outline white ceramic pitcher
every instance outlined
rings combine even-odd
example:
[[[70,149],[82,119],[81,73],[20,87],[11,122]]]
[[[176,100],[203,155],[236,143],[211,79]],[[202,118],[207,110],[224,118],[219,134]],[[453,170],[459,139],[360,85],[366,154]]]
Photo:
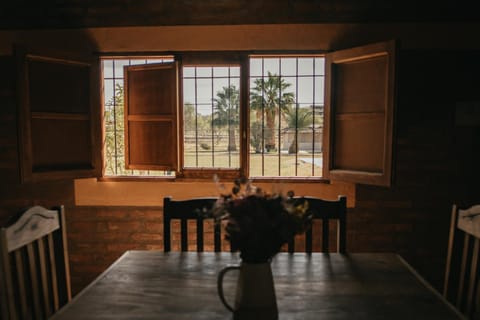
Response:
[[[233,319],[237,320],[254,320],[258,319],[267,320],[273,320],[278,319],[278,312],[272,273],[271,270],[270,262],[260,263],[246,263],[242,262],[239,266],[228,266],[222,269],[218,275],[217,284],[219,297],[226,308],[233,313]],[[239,270],[234,308],[225,299],[223,291],[223,279],[226,273],[232,270]]]

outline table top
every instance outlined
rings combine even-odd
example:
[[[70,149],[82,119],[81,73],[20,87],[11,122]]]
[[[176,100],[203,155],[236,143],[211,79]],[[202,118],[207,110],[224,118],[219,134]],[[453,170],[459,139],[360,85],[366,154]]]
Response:
[[[438,293],[427,285],[399,255],[366,253],[350,254],[332,254],[278,253],[271,263],[280,320],[295,319],[370,319],[463,319]],[[151,251],[128,251],[52,318],[56,320],[98,319],[231,319],[232,315],[221,303],[217,293],[217,275],[224,266],[241,263],[238,254],[205,252],[201,253],[191,252],[187,253]],[[237,275],[230,271],[224,279],[224,291],[233,305]]]

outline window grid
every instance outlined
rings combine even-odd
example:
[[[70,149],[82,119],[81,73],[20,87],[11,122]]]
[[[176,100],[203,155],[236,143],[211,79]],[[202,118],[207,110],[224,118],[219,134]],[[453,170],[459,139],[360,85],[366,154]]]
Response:
[[[250,91],[261,79],[262,85],[271,80],[270,76],[277,77],[278,85],[277,92],[275,96],[277,100],[275,114],[276,130],[272,133],[266,117],[266,94],[267,88],[261,89],[261,117],[256,119],[261,121],[261,148],[260,155],[251,154],[251,158],[259,155],[260,161],[250,161],[250,176],[277,177],[294,177],[321,176],[321,137],[323,125],[321,123],[323,119],[323,101],[317,101],[319,95],[317,86],[325,75],[322,69],[323,65],[323,57],[319,56],[303,57],[290,57],[286,56],[274,57],[263,57],[257,56],[251,59],[257,60],[254,64],[261,71],[250,69]],[[269,140],[266,133],[275,135],[276,145],[273,149],[265,142]],[[287,125],[284,120],[286,108],[290,108],[290,116],[294,121]],[[276,167],[267,169],[266,164],[271,163],[272,156],[276,158]],[[293,93],[294,102],[285,102],[284,96],[288,94]],[[311,119],[310,125],[305,126],[305,118]],[[255,164],[260,164],[262,168],[255,168]],[[286,60],[291,60],[289,69]],[[305,146],[309,143],[304,140],[310,140],[310,147]],[[307,170],[306,163],[310,163]],[[250,105],[250,111],[254,110]],[[291,143],[290,147],[285,146]],[[283,70],[284,62],[286,66]],[[304,169],[300,170],[301,165]]]
[[[195,129],[193,133],[195,142],[194,151],[194,162],[190,161],[191,154],[188,150],[190,131],[184,120],[184,147],[184,165],[186,169],[201,168],[219,168],[238,169],[240,162],[240,155],[238,151],[234,152],[227,147],[225,151],[219,146],[217,141],[218,137],[222,136],[221,128],[221,124],[215,124],[216,120],[216,98],[219,98],[219,88],[215,82],[220,80],[225,81],[226,87],[223,85],[222,89],[227,88],[227,92],[224,92],[226,101],[225,100],[227,116],[226,125],[227,132],[226,137],[229,143],[232,125],[234,125],[230,119],[233,107],[231,103],[228,89],[232,89],[234,85],[233,80],[240,81],[239,71],[241,67],[233,65],[222,67],[211,66],[207,67],[189,66],[184,67],[183,77],[184,85],[184,117],[186,117],[186,106],[192,99],[194,106],[194,125]],[[209,118],[209,133],[207,138],[204,134],[201,138],[200,118],[204,117],[201,112],[206,113]],[[200,81],[208,82],[209,97],[208,101],[199,98],[202,93]],[[210,145],[206,151],[201,151],[202,141],[209,140]],[[209,154],[209,161],[200,160],[201,154]],[[226,69],[226,75],[218,74],[220,69]],[[189,90],[193,90],[193,96],[186,97]],[[199,71],[209,69],[208,75]],[[234,128],[239,136],[239,128]],[[234,74],[232,70],[238,70]],[[236,106],[238,112],[240,106]],[[240,89],[235,87],[236,91]]]
[[[102,65],[104,88],[104,97],[109,100],[104,99],[105,136],[104,144],[105,154],[104,164],[106,176],[171,176],[172,172],[168,171],[152,170],[130,170],[125,169],[124,140],[124,125],[123,121],[124,103],[123,99],[124,77],[122,69],[126,65],[130,66],[132,65],[170,62],[174,61],[172,56],[163,56],[165,57],[145,58],[102,58]],[[105,92],[108,82],[111,82],[111,92]],[[107,122],[110,117],[112,120],[112,128],[108,128]],[[113,154],[109,157],[108,148],[112,149]],[[111,71],[107,71],[108,65],[111,65]],[[108,142],[111,138],[112,142],[110,146]],[[112,76],[105,76],[108,72]],[[109,164],[113,161],[113,167]],[[110,116],[108,110],[112,113]]]
[[[274,115],[276,124],[272,133],[267,125],[266,107],[263,103],[257,110],[258,115],[255,121],[260,123],[257,129],[261,138],[259,144],[261,149],[259,154],[250,141],[247,155],[250,159],[250,176],[276,177],[296,177],[321,176],[321,149],[323,122],[323,83],[325,75],[323,69],[323,56],[300,57],[290,56],[264,57],[256,56],[251,58],[258,64],[257,73],[253,73],[251,68],[249,95],[252,96],[253,82],[259,78],[264,84],[269,78],[269,71],[278,76],[278,81],[289,83],[284,89],[280,84],[276,96],[279,102],[278,109]],[[192,137],[195,144],[193,162],[185,165],[186,168],[238,168],[240,164],[240,153],[217,148],[218,139],[230,139],[230,127],[238,126],[238,122],[227,121],[222,127],[215,125],[218,89],[218,83],[231,87],[240,84],[239,66],[228,66],[222,75],[216,66],[204,67],[192,66],[189,75],[184,72],[183,81],[190,78],[194,84],[194,133]],[[105,174],[114,176],[129,175],[148,175],[153,176],[172,175],[169,171],[125,170],[124,165],[123,90],[123,66],[128,65],[169,62],[173,61],[173,57],[147,58],[103,58],[104,89],[109,85],[109,92],[104,91],[105,114],[110,107],[111,123],[105,121],[106,133],[112,141],[110,147],[111,155],[108,160],[105,151]],[[210,133],[208,150],[201,150],[201,142],[208,141],[199,136],[201,123],[205,129],[205,118],[200,121],[200,116],[209,113],[210,129],[205,131]],[[294,124],[287,124],[281,100],[284,93],[292,93],[295,101],[287,103],[291,118],[294,113]],[[202,89],[199,85],[199,79],[209,83],[210,101],[198,99]],[[307,128],[299,123],[299,117],[307,112],[311,114],[312,122]],[[277,145],[274,151],[267,150],[267,136],[273,134]],[[226,110],[228,118],[232,119],[232,112],[237,111],[232,108],[232,99],[226,99]],[[121,87],[122,99],[117,98],[117,87]],[[263,89],[260,96],[264,102],[267,95]],[[108,63],[111,69],[106,76],[106,63]],[[288,146],[291,142],[295,151],[291,153]],[[184,148],[184,161],[187,152],[192,152]],[[221,150],[223,154],[222,159],[218,156]],[[104,148],[108,147],[106,137]],[[209,75],[204,75],[209,68]],[[309,162],[309,169],[304,169]],[[306,147],[309,139],[310,147]],[[234,73],[232,68],[238,68]],[[258,167],[253,169],[252,164]],[[223,82],[217,82],[221,78]],[[257,160],[252,161],[256,156]],[[109,161],[114,163],[109,165]]]

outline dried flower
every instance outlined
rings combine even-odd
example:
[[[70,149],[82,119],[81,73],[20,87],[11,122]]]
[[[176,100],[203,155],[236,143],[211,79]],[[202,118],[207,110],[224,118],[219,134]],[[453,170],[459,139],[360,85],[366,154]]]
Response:
[[[252,185],[250,181],[244,178],[235,179],[231,193],[221,195],[213,208],[213,215],[217,222],[224,226],[226,233],[226,238],[230,243],[234,251],[240,251],[241,257],[245,262],[256,263],[269,261],[274,255],[280,251],[282,246],[296,235],[305,231],[310,225],[311,217],[308,211],[308,202],[303,198],[294,197],[293,191],[289,191],[285,197],[280,193],[268,193]],[[221,190],[226,189],[221,184]]]

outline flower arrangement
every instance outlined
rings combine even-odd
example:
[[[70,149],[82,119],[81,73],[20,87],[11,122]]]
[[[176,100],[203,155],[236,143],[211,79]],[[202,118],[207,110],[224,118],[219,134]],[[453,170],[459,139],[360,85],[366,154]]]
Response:
[[[311,216],[308,211],[308,202],[302,198],[294,198],[294,191],[289,191],[286,196],[279,193],[269,193],[252,185],[250,181],[244,178],[235,179],[231,192],[224,193],[225,187],[220,183],[221,195],[213,208],[213,215],[217,223],[222,223],[226,233],[225,237],[230,243],[233,251],[240,251],[241,259],[248,263],[260,263],[269,261],[274,255],[280,251],[282,246],[297,234],[304,232],[311,224]]]

